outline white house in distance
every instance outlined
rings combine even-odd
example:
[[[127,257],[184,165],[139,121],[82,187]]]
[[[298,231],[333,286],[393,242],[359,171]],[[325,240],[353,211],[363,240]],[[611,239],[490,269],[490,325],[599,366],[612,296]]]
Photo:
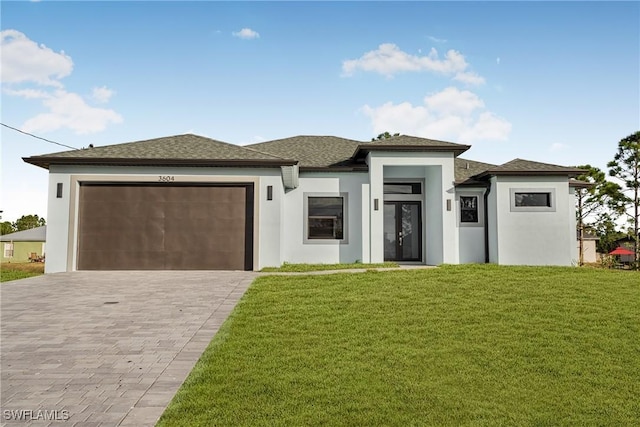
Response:
[[[49,170],[49,187],[46,273],[81,270],[150,270],[219,269],[252,270],[289,263],[377,263],[385,260],[428,265],[470,263],[545,265],[572,265],[577,261],[575,197],[571,178],[583,172],[577,169],[517,159],[499,166],[462,159],[460,155],[470,146],[403,135],[374,142],[363,142],[331,136],[298,136],[242,147],[190,134],[28,157],[23,160]]]

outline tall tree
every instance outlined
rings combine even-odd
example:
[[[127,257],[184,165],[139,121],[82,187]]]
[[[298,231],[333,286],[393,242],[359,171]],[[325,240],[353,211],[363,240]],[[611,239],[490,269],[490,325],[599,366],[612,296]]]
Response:
[[[617,230],[615,220],[607,213],[600,215],[599,216],[596,222],[589,226],[595,233],[599,239],[597,242],[597,251],[601,253],[607,253],[616,248],[618,239],[625,237],[625,233]]]
[[[21,231],[43,226],[47,223],[44,218],[40,218],[37,214],[35,215],[24,215],[20,218],[13,224],[16,231]]]
[[[372,143],[374,141],[392,138],[400,135],[399,133],[392,134],[387,131],[378,135],[377,137],[371,139]]]
[[[639,232],[640,212],[640,130],[619,141],[618,148],[613,160],[606,165],[609,167],[609,175],[618,179],[623,182],[624,186],[623,190],[625,197],[621,204],[624,208],[624,212],[629,218],[631,224],[634,242],[636,268],[640,267],[640,236]]]
[[[584,265],[584,234],[585,226],[589,224],[593,224],[608,218],[610,213],[620,213],[620,206],[621,202],[624,198],[621,187],[616,183],[607,180],[604,172],[598,168],[590,165],[577,166],[587,172],[577,177],[578,181],[584,182],[586,185],[576,186],[576,197],[577,208],[576,210],[579,245],[579,264]]]
[[[1,230],[0,234],[3,235],[10,234],[16,231],[12,223],[8,221],[4,221],[0,223]]]

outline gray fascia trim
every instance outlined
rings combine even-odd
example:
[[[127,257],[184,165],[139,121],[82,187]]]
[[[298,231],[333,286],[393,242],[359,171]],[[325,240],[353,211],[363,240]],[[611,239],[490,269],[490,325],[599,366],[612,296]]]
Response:
[[[569,180],[569,185],[570,187],[583,188],[590,188],[596,185],[594,184],[596,183],[584,182],[586,181]]]
[[[587,172],[587,171],[576,169],[574,170],[544,170],[534,171],[536,170],[529,171],[515,170],[493,171],[489,170],[481,173],[471,178],[481,179],[479,178],[494,176],[561,176],[572,177],[580,175]]]
[[[393,145],[363,144],[358,146],[352,156],[352,159],[357,159],[363,156],[359,153],[364,153],[364,157],[369,151],[387,151],[410,152],[427,152],[431,151],[438,152],[453,152],[456,157],[463,153],[472,147],[469,145],[459,145],[461,147],[440,145],[429,146],[413,145]]]
[[[291,166],[295,165],[299,162],[295,160],[265,159],[254,160],[250,159],[164,159],[142,158],[71,158],[49,157],[23,157],[24,162],[48,169],[51,164],[68,165],[89,165],[112,166],[183,166],[212,167],[270,167]]]
[[[453,185],[457,188],[464,188],[468,187],[485,188],[490,187],[490,182],[488,181],[477,181],[471,180],[467,179],[469,180],[459,181],[455,181]]]
[[[358,165],[356,166],[334,166],[336,167],[328,166],[300,166],[299,168],[300,172],[368,172],[368,165]]]

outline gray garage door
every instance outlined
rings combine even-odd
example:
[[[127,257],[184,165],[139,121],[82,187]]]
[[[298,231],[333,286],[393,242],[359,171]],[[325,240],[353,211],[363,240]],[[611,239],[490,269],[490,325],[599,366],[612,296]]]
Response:
[[[252,250],[253,244],[253,184],[213,185],[99,184],[85,183],[80,186],[78,246],[78,270],[251,270],[253,266]]]

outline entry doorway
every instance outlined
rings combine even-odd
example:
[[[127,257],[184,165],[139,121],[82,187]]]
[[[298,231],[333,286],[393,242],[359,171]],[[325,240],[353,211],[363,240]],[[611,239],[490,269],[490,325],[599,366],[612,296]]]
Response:
[[[387,261],[422,261],[422,221],[421,202],[417,201],[385,201],[384,206],[384,259]]]

